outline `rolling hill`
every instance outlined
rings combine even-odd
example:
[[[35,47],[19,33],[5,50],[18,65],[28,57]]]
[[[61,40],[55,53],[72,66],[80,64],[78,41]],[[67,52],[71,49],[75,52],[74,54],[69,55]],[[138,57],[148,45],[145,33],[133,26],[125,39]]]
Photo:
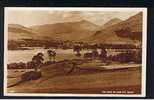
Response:
[[[25,39],[29,39],[42,40],[47,39],[47,37],[41,36],[39,34],[38,35],[36,31],[32,30],[29,28],[25,27],[21,25],[15,24],[9,24],[8,27],[8,39],[11,40],[17,41],[20,40]]]
[[[122,20],[118,18],[114,18],[110,20],[103,25],[101,26],[103,27],[99,27],[103,29],[104,29],[115,24],[117,24],[121,22],[122,22]]]
[[[94,34],[96,29],[98,28],[98,26],[90,22],[85,20],[80,20],[82,21],[72,22],[68,22],[58,23],[52,24],[38,25],[30,27],[33,30],[37,31],[39,34],[40,35],[46,36],[48,37],[52,37],[53,39],[60,40],[79,40],[83,38],[85,38],[89,36]]]

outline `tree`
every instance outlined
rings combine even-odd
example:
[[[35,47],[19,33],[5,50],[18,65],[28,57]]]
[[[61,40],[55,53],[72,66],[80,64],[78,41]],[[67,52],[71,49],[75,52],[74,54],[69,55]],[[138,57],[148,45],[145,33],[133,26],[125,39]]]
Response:
[[[101,52],[100,56],[101,60],[105,62],[107,57],[107,52],[104,47],[101,48]]]
[[[93,59],[94,59],[99,56],[99,54],[97,50],[98,49],[93,49],[92,51],[92,55]]]
[[[80,50],[81,52],[81,47],[79,45],[75,45],[77,46],[74,46],[73,51],[77,53],[75,55],[79,57],[81,56]]]
[[[54,62],[55,61],[56,53],[55,51],[49,50],[47,51],[49,59],[49,60]]]
[[[38,53],[38,54],[33,56],[32,61],[33,62],[35,71],[37,71],[40,66],[43,62],[44,61],[43,56],[44,56],[43,53]]]

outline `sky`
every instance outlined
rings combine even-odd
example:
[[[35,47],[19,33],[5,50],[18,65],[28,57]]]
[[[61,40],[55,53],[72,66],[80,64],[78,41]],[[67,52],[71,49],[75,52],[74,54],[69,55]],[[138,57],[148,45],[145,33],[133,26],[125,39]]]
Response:
[[[135,15],[136,14],[140,12],[138,11],[121,11],[123,12],[117,11],[74,11],[76,10],[72,11],[58,10],[47,10],[43,11],[39,10],[8,10],[7,14],[7,18],[8,24],[19,24],[27,27],[35,25],[50,24],[58,23],[69,22],[84,20],[86,20],[91,22],[97,25],[102,25],[106,23],[108,21],[114,18],[118,18],[122,20],[126,20],[127,19],[131,16]]]

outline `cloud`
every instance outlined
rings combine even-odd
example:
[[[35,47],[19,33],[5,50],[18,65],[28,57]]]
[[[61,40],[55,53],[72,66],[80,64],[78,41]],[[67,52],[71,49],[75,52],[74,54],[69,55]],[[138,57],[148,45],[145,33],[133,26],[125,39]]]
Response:
[[[123,20],[124,20],[137,13],[139,12],[124,12],[102,11],[61,11],[63,10],[58,11],[54,10],[55,11],[47,11],[31,10],[33,11],[29,10],[12,10],[14,11],[9,11],[8,18],[8,22],[11,23],[20,24],[25,26],[29,26],[43,24],[48,24],[64,22],[76,21],[83,20],[87,20],[96,24],[101,25],[105,23],[113,18],[119,18]]]

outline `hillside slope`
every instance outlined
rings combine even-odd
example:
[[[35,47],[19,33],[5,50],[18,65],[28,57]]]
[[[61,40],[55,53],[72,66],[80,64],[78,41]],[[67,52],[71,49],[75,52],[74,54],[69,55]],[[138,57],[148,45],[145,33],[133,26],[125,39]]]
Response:
[[[85,20],[80,20],[82,21],[74,22],[69,22],[59,23],[53,24],[39,25],[30,27],[31,29],[36,31],[39,32],[40,35],[44,35],[48,37],[51,37],[57,40],[80,40],[80,39],[88,37],[89,35],[93,35],[94,34],[96,29],[98,26],[90,22]]]
[[[133,41],[131,37],[129,37],[129,36],[124,38],[124,37],[121,36],[125,33],[118,33],[118,36],[116,32],[116,31],[123,30],[127,29],[128,28],[132,31],[130,32],[134,32],[133,37],[138,38],[142,36],[142,14],[141,12],[137,14],[124,21],[121,22],[107,27],[105,29],[101,29],[99,30],[93,35],[88,39],[87,39],[88,41],[108,43],[123,43],[121,44],[125,43],[123,44],[128,43],[134,43],[134,39]],[[136,32],[137,34],[137,35],[135,34]]]
[[[46,37],[42,36],[41,36],[35,31],[29,28],[25,27],[21,25],[15,24],[9,24],[8,27],[8,39],[11,40],[18,41],[16,40],[29,39],[38,39],[36,40],[43,39],[48,39]]]

